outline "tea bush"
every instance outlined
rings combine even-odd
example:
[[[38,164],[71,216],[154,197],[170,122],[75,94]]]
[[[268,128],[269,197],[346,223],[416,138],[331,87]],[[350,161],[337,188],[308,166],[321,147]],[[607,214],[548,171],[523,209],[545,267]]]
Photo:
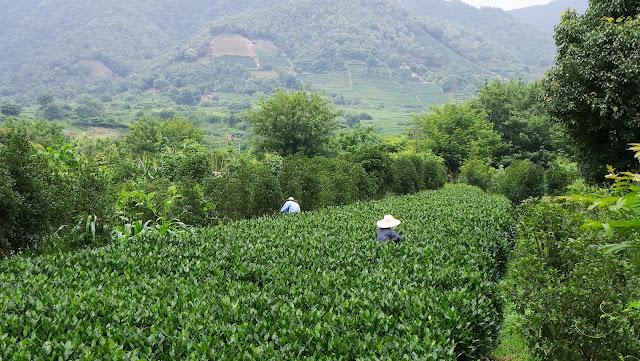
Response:
[[[476,360],[485,357],[495,344],[501,322],[501,303],[497,283],[503,274],[511,209],[509,201],[466,186],[449,186],[442,190],[290,216],[242,221],[176,237],[149,236],[141,240],[121,241],[102,248],[35,258],[21,257],[5,260],[0,271],[0,358],[5,359],[313,359],[375,359]],[[375,241],[375,221],[389,212],[405,221],[400,229],[406,241],[398,246]]]

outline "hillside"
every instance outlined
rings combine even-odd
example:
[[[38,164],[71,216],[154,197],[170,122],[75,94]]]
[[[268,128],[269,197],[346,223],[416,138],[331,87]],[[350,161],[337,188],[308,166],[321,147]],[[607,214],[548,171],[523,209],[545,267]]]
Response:
[[[549,33],[553,33],[555,26],[559,23],[561,14],[569,8],[577,10],[579,13],[583,13],[586,9],[588,5],[588,0],[555,0],[548,4],[523,8],[510,11],[509,13],[520,21],[529,25],[543,32]]]
[[[71,97],[88,92],[93,94],[151,91],[187,105],[197,104],[200,99],[215,99],[220,92],[253,96],[256,92],[269,93],[277,87],[296,88],[305,85],[330,94],[340,105],[366,103],[366,107],[377,107],[389,96],[393,106],[421,108],[454,96],[466,96],[487,78],[535,78],[552,62],[554,51],[551,36],[534,30],[505,12],[494,9],[477,9],[457,1],[434,0],[322,1],[255,0],[239,2],[228,0],[186,0],[178,3],[165,0],[146,0],[133,3],[116,0],[99,2],[26,0],[18,3],[2,0],[0,4],[6,9],[0,16],[0,26],[6,30],[0,36],[0,47],[9,50],[0,54],[0,95],[31,99],[38,93],[49,91]]]
[[[146,0],[131,2],[119,0],[92,1],[26,0],[22,1],[0,0],[0,6],[3,10],[0,14],[0,49],[0,85],[0,95],[9,95],[29,89],[59,89],[64,85],[81,85],[95,79],[97,69],[108,69],[103,79],[112,80],[140,72],[148,62],[187,38],[200,28],[206,21],[230,12],[241,11],[254,3],[264,3],[264,1],[244,1],[240,4],[230,0],[212,2],[204,0],[185,0],[178,2],[167,0]]]

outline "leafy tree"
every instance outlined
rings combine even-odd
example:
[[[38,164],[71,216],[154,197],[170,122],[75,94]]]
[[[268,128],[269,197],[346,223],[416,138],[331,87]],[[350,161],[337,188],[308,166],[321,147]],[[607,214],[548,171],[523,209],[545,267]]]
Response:
[[[19,105],[16,104],[12,102],[3,102],[0,106],[0,113],[6,116],[11,117],[16,117],[20,115],[22,111],[22,110]]]
[[[581,164],[586,176],[593,181],[599,180],[606,163],[618,168],[629,169],[635,165],[633,157],[626,152],[626,145],[640,138],[640,62],[638,56],[640,52],[640,2],[633,0],[592,0],[588,9],[582,16],[573,11],[565,13],[555,35],[558,51],[556,64],[550,71],[545,82],[546,96],[550,106],[549,112],[565,125],[579,149]]]
[[[144,117],[129,127],[129,131],[124,138],[123,142],[128,149],[135,153],[157,153],[165,147],[180,148],[185,140],[190,140],[200,144],[204,138],[204,134],[202,130],[193,124],[181,118],[175,118],[165,121],[154,119],[144,119]]]
[[[36,249],[40,247],[44,234],[51,229],[53,215],[56,215],[55,209],[56,203],[53,198],[54,191],[50,185],[51,174],[45,159],[32,147],[23,131],[11,130],[0,141],[0,253],[6,254],[13,251],[19,251],[25,249]]]
[[[89,120],[94,119],[100,117],[103,113],[103,108],[102,104],[96,101],[91,100],[77,106],[74,112],[77,118],[81,120]]]
[[[477,97],[471,101],[472,107],[484,112],[496,131],[500,134],[503,143],[497,150],[495,164],[507,167],[513,160],[523,160],[527,159],[546,167],[556,156],[571,153],[570,143],[562,126],[551,119],[546,109],[540,83],[526,84],[521,81],[513,81],[506,83],[495,81],[486,84],[479,92]]]
[[[318,154],[325,145],[331,134],[336,128],[338,114],[326,99],[316,94],[310,94],[304,91],[292,92],[278,91],[271,98],[261,100],[257,107],[248,113],[248,118],[254,127],[254,131],[261,139],[260,147],[270,151],[276,152],[284,156],[299,153],[310,155]]]
[[[431,112],[415,117],[414,120],[420,132],[420,147],[444,158],[447,166],[451,172],[456,173],[466,159],[475,158],[492,159],[501,142],[500,135],[493,129],[492,124],[487,121],[484,113],[473,108],[467,104],[447,104],[440,107],[434,107]]]
[[[41,109],[43,117],[48,120],[59,120],[64,118],[65,114],[63,108],[58,104],[54,103],[50,103],[46,105]]]

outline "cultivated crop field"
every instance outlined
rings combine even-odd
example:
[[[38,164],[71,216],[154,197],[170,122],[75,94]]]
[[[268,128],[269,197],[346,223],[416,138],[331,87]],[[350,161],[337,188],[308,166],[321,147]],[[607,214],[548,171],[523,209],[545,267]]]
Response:
[[[510,208],[508,201],[467,186],[448,186],[441,190],[292,216],[243,221],[172,239],[153,237],[140,241],[121,242],[107,247],[74,253],[7,260],[0,263],[0,359],[110,359],[181,359],[398,359],[407,358],[433,360],[477,359],[488,353],[496,341],[501,320],[501,304],[496,283],[503,272]],[[388,212],[405,221],[401,229],[407,240],[399,246],[379,244],[374,238],[374,222]]]

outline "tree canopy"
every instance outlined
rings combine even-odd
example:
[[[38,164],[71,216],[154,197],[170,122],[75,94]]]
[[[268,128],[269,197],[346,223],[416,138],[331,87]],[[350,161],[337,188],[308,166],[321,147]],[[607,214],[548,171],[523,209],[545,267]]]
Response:
[[[260,137],[257,145],[266,150],[276,152],[283,156],[299,153],[307,155],[314,155],[319,153],[328,140],[330,135],[337,127],[337,113],[327,99],[317,94],[311,94],[304,91],[290,92],[278,91],[272,97],[262,99],[257,106],[248,113],[248,118],[254,128],[254,132]]]
[[[456,173],[465,160],[471,158],[477,158],[492,159],[501,141],[500,135],[494,130],[492,124],[486,120],[486,115],[482,112],[475,109],[468,104],[447,104],[440,107],[434,107],[431,112],[415,117],[414,120],[419,130],[420,135],[420,146],[444,158],[449,170]]]
[[[563,17],[555,36],[558,47],[557,62],[547,76],[545,87],[550,113],[566,126],[579,150],[585,174],[592,180],[600,180],[606,163],[618,168],[628,169],[637,166],[626,150],[629,142],[637,142],[640,136],[640,2],[633,0],[593,0],[583,16],[569,10]]]

